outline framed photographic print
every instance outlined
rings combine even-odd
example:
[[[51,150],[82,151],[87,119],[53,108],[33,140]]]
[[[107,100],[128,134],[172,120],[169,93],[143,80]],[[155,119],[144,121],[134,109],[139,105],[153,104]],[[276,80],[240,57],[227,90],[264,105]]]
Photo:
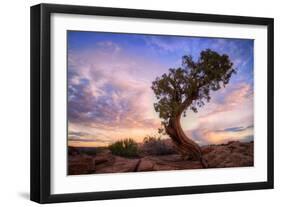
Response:
[[[42,203],[94,200],[231,191],[273,188],[273,18],[231,16],[188,13],[47,4],[41,4],[31,7],[31,200]]]

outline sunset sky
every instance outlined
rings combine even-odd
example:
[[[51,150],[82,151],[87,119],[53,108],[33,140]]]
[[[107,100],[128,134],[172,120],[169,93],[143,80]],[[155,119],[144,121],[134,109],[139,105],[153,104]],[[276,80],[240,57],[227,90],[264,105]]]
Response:
[[[230,83],[224,88],[211,94],[211,101],[198,110],[198,114],[188,110],[187,116],[181,119],[182,126],[187,135],[201,145],[222,143],[233,140],[249,141],[253,139],[253,40],[238,39],[204,38],[171,36],[124,34],[120,34],[96,32],[88,32],[68,31],[68,134],[68,143],[72,146],[103,146],[124,138],[133,138],[140,143],[146,135],[156,135],[161,121],[152,106],[156,99],[151,88],[152,81],[163,73],[167,73],[169,68],[181,67],[181,56],[190,54],[196,60],[202,50],[209,48],[221,54],[228,54],[238,72],[231,79]]]

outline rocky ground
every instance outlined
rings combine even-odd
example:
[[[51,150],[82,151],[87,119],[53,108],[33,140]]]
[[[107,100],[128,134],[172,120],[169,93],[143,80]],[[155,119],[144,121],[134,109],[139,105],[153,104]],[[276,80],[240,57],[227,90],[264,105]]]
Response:
[[[114,155],[107,149],[104,149],[96,153],[91,155],[84,153],[76,153],[72,150],[68,157],[69,162],[68,165],[68,174],[71,175],[85,174],[104,173],[136,172],[170,170],[197,169],[203,168],[199,161],[183,160],[180,155],[175,152],[167,155],[150,155],[146,153],[140,153],[140,156],[136,158],[127,158]],[[245,143],[234,141],[226,144],[203,146],[202,149],[204,159],[206,160],[210,168],[240,167],[253,166],[253,142]]]

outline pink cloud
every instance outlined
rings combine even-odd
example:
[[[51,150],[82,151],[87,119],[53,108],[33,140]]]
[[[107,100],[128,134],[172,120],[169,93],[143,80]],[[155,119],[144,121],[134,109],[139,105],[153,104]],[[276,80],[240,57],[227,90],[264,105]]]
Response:
[[[186,130],[186,132],[191,138],[195,139],[198,143],[203,144],[211,143],[214,144],[221,143],[232,140],[241,140],[248,139],[253,136],[253,130],[248,129],[243,131],[236,131],[224,130],[226,129],[241,126],[245,127],[253,125],[253,90],[251,85],[242,83],[244,84],[233,85],[220,91],[213,95],[212,101],[199,111],[195,119],[197,123],[195,128],[191,130]]]
[[[208,109],[204,114],[204,112],[198,117],[202,120],[207,120],[211,118],[213,117],[211,116],[216,116],[220,113],[225,113],[243,109],[245,105],[246,106],[250,113],[253,109],[253,91],[252,86],[248,84],[243,83],[238,85],[233,85],[228,88],[225,88],[218,92],[218,95],[214,94],[214,96],[218,96],[223,97],[221,101],[216,100],[216,98],[213,98],[211,102],[205,107]]]
[[[121,131],[125,129],[133,129],[138,131],[157,130],[160,125],[161,120],[154,116],[153,109],[153,94],[150,88],[150,82],[145,79],[141,79],[138,75],[139,71],[135,68],[139,65],[147,68],[155,66],[147,62],[138,62],[138,59],[130,59],[130,55],[124,55],[121,48],[117,50],[112,55],[112,48],[119,48],[119,46],[108,42],[101,42],[102,46],[104,46],[105,50],[94,50],[77,53],[70,52],[69,57],[69,75],[69,82],[73,92],[69,93],[70,107],[69,114],[71,126],[76,125],[75,128],[83,128],[82,125],[91,127],[104,131],[100,133],[109,134],[107,130],[116,130]]]

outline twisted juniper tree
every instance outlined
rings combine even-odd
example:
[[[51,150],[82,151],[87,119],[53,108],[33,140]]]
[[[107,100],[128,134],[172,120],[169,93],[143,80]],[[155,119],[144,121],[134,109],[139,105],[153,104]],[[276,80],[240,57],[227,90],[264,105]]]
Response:
[[[200,161],[203,167],[207,167],[207,164],[202,157],[201,149],[199,145],[186,135],[183,130],[180,123],[180,119],[182,115],[186,116],[186,111],[190,109],[195,112],[207,102],[211,99],[210,94],[211,91],[216,91],[227,85],[231,77],[237,71],[233,68],[233,64],[226,54],[221,55],[214,51],[207,49],[208,50],[201,51],[199,59],[195,62],[191,56],[182,56],[182,67],[176,68],[170,68],[168,74],[164,73],[161,77],[157,77],[155,81],[152,82],[152,90],[154,91],[157,101],[154,105],[155,110],[159,113],[159,116],[162,120],[162,124],[167,135],[168,134],[183,157],[188,157],[191,159]]]

